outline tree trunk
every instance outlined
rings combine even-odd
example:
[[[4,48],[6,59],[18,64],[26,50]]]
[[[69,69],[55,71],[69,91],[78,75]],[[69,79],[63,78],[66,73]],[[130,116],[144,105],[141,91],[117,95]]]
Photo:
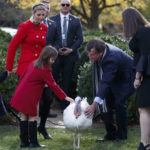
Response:
[[[72,12],[76,12],[74,13],[79,16],[81,19],[82,24],[89,29],[99,29],[99,17],[103,10],[107,8],[118,6],[120,6],[120,3],[118,3],[114,2],[113,4],[109,5],[107,5],[107,0],[90,0],[92,1],[86,0],[80,0],[80,4],[82,4],[78,8],[74,6],[72,6]],[[88,15],[87,11],[88,13],[87,9],[90,9],[90,13]]]
[[[99,22],[98,15],[97,15],[94,17],[89,18],[88,22],[86,26],[88,29],[99,29]]]

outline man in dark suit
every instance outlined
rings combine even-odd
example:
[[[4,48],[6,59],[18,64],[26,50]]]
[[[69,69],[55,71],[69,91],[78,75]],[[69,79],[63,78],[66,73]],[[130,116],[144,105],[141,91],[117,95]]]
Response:
[[[58,81],[58,79],[61,72],[62,85],[62,89],[69,95],[69,91],[70,85],[72,78],[73,71],[74,67],[76,61],[79,60],[79,53],[78,49],[80,46],[83,40],[82,28],[81,26],[80,19],[75,16],[74,16],[71,14],[69,12],[71,8],[71,4],[70,0],[61,0],[60,7],[60,14],[53,16],[50,18],[56,23],[57,33],[57,39],[55,43],[55,46],[58,51],[59,55],[56,60],[53,66],[53,75],[55,80]],[[68,103],[69,102],[65,101],[61,103],[61,107],[62,111],[67,107]]]
[[[46,84],[40,101],[39,109],[40,123],[38,129],[39,133],[41,133],[44,137],[46,139],[51,139],[52,137],[51,135],[47,133],[45,126],[47,118],[48,117],[57,117],[57,114],[54,114],[50,113],[50,107],[53,101],[53,98],[52,93],[50,89]],[[43,22],[48,27],[48,31],[46,37],[46,46],[49,45],[55,46],[54,45],[54,44],[56,40],[56,26],[55,22],[47,18],[50,12],[50,5],[49,1],[45,0],[40,1],[44,4],[47,10],[46,12],[46,14],[47,12],[46,17]]]
[[[89,59],[94,62],[93,67],[93,93],[95,97],[93,102],[91,106],[90,106],[86,109],[85,113],[88,117],[92,115],[96,109],[98,105],[99,104],[103,104],[104,100],[106,104],[104,108],[104,104],[102,109],[105,110],[104,116],[104,120],[106,131],[107,132],[103,140],[114,140],[117,142],[127,139],[127,105],[126,107],[127,100],[132,93],[133,95],[134,89],[133,85],[135,74],[133,70],[133,59],[128,55],[120,49],[114,46],[109,44],[104,44],[106,43],[102,41],[97,39],[91,39],[86,46],[86,48],[88,55]],[[116,114],[116,122],[117,128],[114,124],[114,115],[113,117],[114,111]],[[96,140],[99,141],[103,141],[100,139]]]

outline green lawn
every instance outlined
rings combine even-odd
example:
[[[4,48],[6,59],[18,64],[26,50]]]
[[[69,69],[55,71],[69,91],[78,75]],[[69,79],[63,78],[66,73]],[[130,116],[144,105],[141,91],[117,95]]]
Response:
[[[97,138],[101,138],[105,135],[105,131],[103,127],[94,127],[84,134],[81,139],[80,150],[136,150],[139,144],[140,138],[140,131],[138,126],[133,126],[135,127],[129,127],[128,138],[129,139],[125,141],[120,143],[108,142],[99,143],[95,142]],[[40,144],[44,144],[48,146],[45,148],[36,148],[36,150],[44,149],[45,150],[74,150],[72,146],[73,142],[73,138],[72,133],[68,131],[65,129],[48,129],[48,132],[53,136],[53,140],[44,140],[42,136],[43,135],[38,135],[38,139]],[[0,126],[0,150],[20,150],[19,129],[17,126],[11,126],[6,125],[8,126]],[[25,150],[29,150],[29,148],[22,148]]]

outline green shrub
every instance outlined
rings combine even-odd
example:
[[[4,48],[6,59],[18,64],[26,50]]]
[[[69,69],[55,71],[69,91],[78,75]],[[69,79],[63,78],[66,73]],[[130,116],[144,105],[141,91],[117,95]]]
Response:
[[[10,103],[9,102],[12,96],[16,86],[17,80],[17,76],[14,74],[12,74],[12,75],[8,77],[5,81],[0,83],[0,91],[2,95],[3,99],[6,103]],[[0,30],[0,73],[2,73],[5,69],[6,60],[7,50],[8,45],[12,37],[11,38],[10,34],[5,33],[4,31]]]
[[[77,86],[78,84],[77,88],[78,94],[79,95],[82,97],[86,97],[88,98],[88,102],[91,104],[93,100],[92,91],[92,71],[91,73],[92,68],[90,67],[92,67],[91,62],[87,62],[89,63],[86,63],[82,66],[80,68],[80,75],[78,75],[78,79]]]

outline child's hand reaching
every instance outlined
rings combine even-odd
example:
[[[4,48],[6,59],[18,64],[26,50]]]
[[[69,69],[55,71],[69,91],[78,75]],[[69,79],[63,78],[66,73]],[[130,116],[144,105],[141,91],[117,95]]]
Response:
[[[70,103],[74,103],[74,100],[71,98],[67,96],[66,96],[65,100],[69,101]]]

